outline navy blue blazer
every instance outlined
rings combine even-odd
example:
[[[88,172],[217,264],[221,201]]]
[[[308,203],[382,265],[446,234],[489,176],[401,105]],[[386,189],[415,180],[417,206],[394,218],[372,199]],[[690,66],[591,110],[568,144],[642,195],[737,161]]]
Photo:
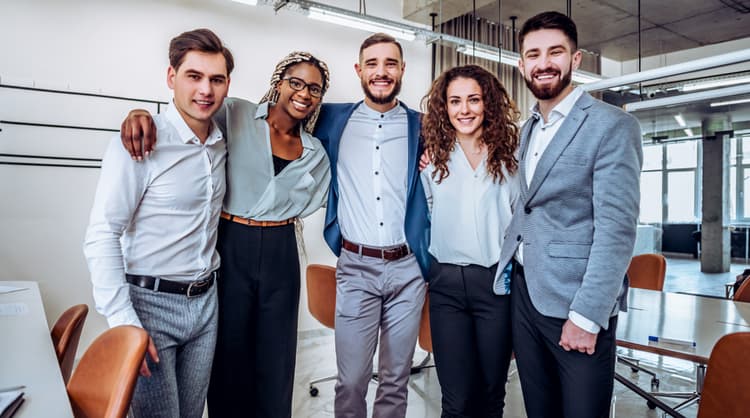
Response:
[[[408,128],[408,170],[406,208],[405,222],[404,226],[407,243],[416,256],[424,277],[428,271],[429,263],[428,247],[429,243],[430,224],[426,199],[419,175],[418,162],[423,150],[420,138],[421,121],[419,113],[401,104],[407,112]],[[324,238],[331,249],[338,257],[341,253],[342,237],[337,215],[338,199],[337,163],[339,151],[339,143],[346,125],[353,112],[362,102],[355,103],[323,104],[321,110],[314,134],[321,142],[326,150],[330,161],[331,177],[331,184],[328,199],[324,230]]]

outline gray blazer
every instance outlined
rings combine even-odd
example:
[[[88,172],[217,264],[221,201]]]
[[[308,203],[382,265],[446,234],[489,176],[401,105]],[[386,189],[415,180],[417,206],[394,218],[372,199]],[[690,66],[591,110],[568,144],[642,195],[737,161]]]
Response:
[[[521,195],[516,204],[513,217],[506,233],[498,266],[504,266],[510,262],[519,245],[523,245],[524,271],[530,297],[535,308],[543,315],[558,318],[567,318],[571,309],[607,329],[609,317],[626,308],[627,282],[625,273],[630,261],[634,244],[640,200],[639,183],[642,155],[640,125],[634,117],[615,107],[594,99],[586,92],[577,101],[540,159],[529,187],[525,179],[526,153],[535,118],[530,118],[522,127],[519,153],[520,167]],[[502,285],[499,274],[495,281],[496,290]]]

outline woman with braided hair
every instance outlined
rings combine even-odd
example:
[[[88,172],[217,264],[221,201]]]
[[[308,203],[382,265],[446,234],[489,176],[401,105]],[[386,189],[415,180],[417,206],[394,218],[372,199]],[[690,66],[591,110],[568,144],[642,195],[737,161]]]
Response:
[[[227,140],[227,187],[219,227],[217,248],[221,258],[218,283],[219,325],[208,399],[210,417],[291,417],[292,392],[295,364],[298,310],[300,291],[300,267],[297,242],[301,239],[301,218],[313,213],[326,203],[330,178],[329,160],[319,140],[311,135],[324,93],[329,88],[329,74],[326,64],[306,52],[292,52],[276,65],[268,91],[258,104],[235,98],[227,98],[222,109],[213,116]],[[152,143],[156,140],[145,127],[152,123],[148,112],[136,109],[123,123],[123,132],[143,131],[143,142]],[[133,156],[132,136],[122,135],[123,144]]]
[[[432,158],[432,163],[420,174],[431,213],[430,269],[428,275],[430,320],[436,368],[441,388],[443,417],[501,417],[503,413],[506,380],[511,354],[510,296],[493,294],[493,281],[496,275],[504,232],[511,218],[513,204],[519,195],[518,162],[514,155],[519,143],[518,111],[498,79],[476,64],[449,69],[437,79],[423,102],[425,109],[422,125],[425,150]]]
[[[238,99],[228,99],[216,118],[227,136],[227,188],[217,247],[221,257],[219,288],[219,328],[208,399],[210,417],[291,417],[292,392],[295,364],[300,283],[300,269],[297,240],[301,240],[301,219],[317,210],[326,202],[330,177],[329,162],[321,143],[311,135],[319,110],[322,97],[329,86],[327,65],[307,52],[292,52],[276,65],[268,91],[258,104]]]

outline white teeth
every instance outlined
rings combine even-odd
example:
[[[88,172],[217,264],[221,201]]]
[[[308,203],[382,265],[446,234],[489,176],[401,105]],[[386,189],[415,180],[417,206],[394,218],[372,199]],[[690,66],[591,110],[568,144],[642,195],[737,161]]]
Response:
[[[196,100],[196,104],[197,103],[201,105],[209,105],[213,102],[208,101],[204,101]]]
[[[310,104],[306,104],[296,101],[292,100],[292,102],[295,106],[299,107],[306,108],[310,106]]]

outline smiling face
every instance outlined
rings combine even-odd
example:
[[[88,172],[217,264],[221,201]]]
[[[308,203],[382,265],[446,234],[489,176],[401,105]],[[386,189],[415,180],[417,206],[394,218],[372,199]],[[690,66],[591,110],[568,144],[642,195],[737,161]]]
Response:
[[[167,82],[170,89],[174,90],[174,105],[187,124],[199,138],[204,139],[208,134],[211,118],[221,106],[227,94],[230,81],[224,56],[220,53],[209,53],[197,51],[190,51],[185,56],[182,62],[176,69],[170,65],[168,72]]]
[[[562,31],[557,29],[540,29],[526,34],[523,43],[522,55],[519,61],[519,68],[523,75],[527,85],[537,99],[543,101],[556,101],[566,95],[572,88],[571,82],[572,72],[578,68],[581,62],[581,51],[572,51],[572,44]]]
[[[302,62],[287,68],[281,80],[277,85],[279,96],[276,104],[294,120],[301,121],[308,117],[320,103],[321,99],[310,94],[311,87],[314,91],[322,91],[323,79],[320,69],[311,63],[306,62]],[[291,86],[300,87],[301,85],[300,80],[306,84],[301,90],[297,90]]]
[[[482,133],[482,125],[484,121],[484,103],[481,88],[477,81],[471,78],[458,77],[449,83],[446,90],[446,108],[450,122],[456,132],[456,135],[459,140],[468,139],[476,139],[480,137]]]
[[[405,67],[400,51],[397,45],[387,42],[380,42],[372,45],[361,51],[359,64],[355,64],[355,68],[360,78],[362,87],[366,96],[365,101],[370,107],[380,110],[386,110],[394,106],[401,87],[401,82]]]

